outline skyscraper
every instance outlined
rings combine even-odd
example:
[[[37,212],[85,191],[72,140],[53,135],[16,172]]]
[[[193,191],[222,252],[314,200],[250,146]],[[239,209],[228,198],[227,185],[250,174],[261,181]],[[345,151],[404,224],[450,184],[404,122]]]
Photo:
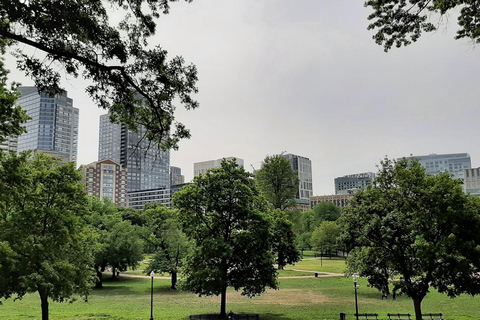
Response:
[[[299,186],[298,191],[296,197],[297,202],[307,204],[309,204],[310,199],[313,195],[312,169],[312,165],[310,160],[308,158],[296,155],[290,154],[283,154],[281,155],[290,162],[292,170],[296,171],[298,175],[299,181]]]
[[[171,185],[183,184],[184,182],[184,177],[181,173],[181,168],[173,166],[171,166],[170,169],[170,185],[173,186]]]
[[[108,114],[100,116],[99,149],[99,160],[110,159],[122,165],[127,171],[127,192],[164,188],[168,189],[170,185],[169,169],[170,165],[170,155],[169,150],[161,151],[155,148],[149,148],[149,141],[143,138],[145,130],[141,127],[139,133],[135,133],[128,130],[125,125],[111,123]]]
[[[21,95],[17,102],[27,113],[32,118],[24,124],[28,132],[18,137],[18,151],[32,150],[43,151],[54,151],[64,158],[76,162],[77,157],[79,110],[73,107],[73,100],[65,94],[52,96],[42,92],[39,93],[36,87],[18,87]]]

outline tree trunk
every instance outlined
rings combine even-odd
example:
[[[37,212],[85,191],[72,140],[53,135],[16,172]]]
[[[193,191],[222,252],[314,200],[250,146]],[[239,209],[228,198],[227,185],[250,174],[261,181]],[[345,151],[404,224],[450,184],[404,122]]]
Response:
[[[177,272],[171,272],[171,289],[176,290],[177,276]]]
[[[116,279],[116,268],[114,267],[112,267],[112,279]]]
[[[423,298],[413,298],[414,307],[415,315],[415,320],[422,320],[422,316],[421,305]]]
[[[48,302],[48,295],[43,290],[39,289],[39,291],[41,302],[42,320],[48,320],[49,318],[49,312],[48,307],[49,309]]]
[[[103,288],[103,284],[102,281],[103,273],[100,271],[101,270],[96,268],[96,272],[97,278],[95,282],[95,288],[99,289]]]
[[[222,287],[221,298],[221,304],[220,317],[222,318],[226,318],[226,301],[227,287],[225,283],[223,289]]]

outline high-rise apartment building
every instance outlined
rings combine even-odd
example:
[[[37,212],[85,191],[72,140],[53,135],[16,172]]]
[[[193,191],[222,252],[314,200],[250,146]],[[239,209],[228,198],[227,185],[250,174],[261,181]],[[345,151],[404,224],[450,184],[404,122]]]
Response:
[[[181,168],[173,166],[171,166],[170,169],[170,185],[174,185],[183,184],[184,182],[184,177],[181,173]]]
[[[457,153],[455,154],[433,154],[422,156],[414,156],[407,157],[405,158],[410,159],[414,158],[418,159],[422,167],[424,167],[427,175],[436,175],[442,172],[447,172],[453,175],[455,178],[464,180],[465,174],[465,169],[471,169],[471,161],[470,157],[468,153]]]
[[[239,168],[244,168],[244,160],[239,158],[231,157],[228,157],[220,159],[206,161],[195,163],[194,164],[194,175],[195,177],[201,174],[205,174],[208,170],[216,168],[220,168],[223,160],[232,161],[230,160],[235,159],[237,164]]]
[[[81,166],[83,181],[86,186],[87,194],[90,196],[95,196],[101,199],[107,198],[111,200],[115,205],[125,207],[128,205],[127,189],[127,172],[120,164],[109,159],[96,162]]]
[[[365,173],[353,174],[335,178],[334,180],[335,188],[335,195],[348,194],[354,194],[357,190],[365,188],[372,183],[375,178],[375,174],[371,172],[367,172]]]
[[[296,171],[298,175],[299,181],[299,186],[298,191],[296,197],[297,202],[309,204],[310,199],[313,195],[312,169],[312,165],[310,159],[301,156],[290,154],[283,154],[281,155],[290,162],[292,170]]]
[[[38,92],[36,87],[18,87],[21,95],[17,102],[27,113],[32,118],[24,124],[28,132],[18,137],[18,152],[27,150],[48,151],[55,151],[63,158],[76,162],[77,157],[79,110],[73,107],[73,100],[65,94],[52,96],[42,92]]]
[[[138,134],[128,130],[125,125],[111,123],[108,114],[100,116],[99,145],[99,160],[110,159],[122,165],[127,171],[127,184],[128,192],[132,192],[142,190],[148,190],[164,188],[168,189],[170,185],[169,169],[170,165],[170,155],[169,150],[161,151],[156,148],[149,148],[149,142],[143,138],[145,132],[141,127]]]

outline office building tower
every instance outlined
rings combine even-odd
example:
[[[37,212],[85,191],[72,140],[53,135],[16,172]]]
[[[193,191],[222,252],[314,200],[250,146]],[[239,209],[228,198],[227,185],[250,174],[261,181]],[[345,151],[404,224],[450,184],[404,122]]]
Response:
[[[184,177],[181,173],[181,168],[172,166],[170,168],[170,185],[184,184]]]
[[[465,169],[464,176],[464,188],[465,192],[471,194],[469,195],[480,197],[480,168],[472,168],[470,169]]]
[[[23,134],[18,137],[18,153],[26,150],[49,151],[57,151],[61,158],[66,158],[70,161],[76,162],[77,157],[79,110],[73,107],[73,100],[67,97],[66,93],[53,96],[42,92],[38,92],[36,87],[18,87],[21,95],[17,102],[27,113],[32,118],[24,124],[28,132]]]
[[[202,162],[194,163],[194,175],[195,177],[199,175],[199,174],[203,174],[207,172],[208,170],[216,168],[220,168],[223,160],[230,161],[234,158],[239,168],[244,168],[244,160],[239,158],[231,157],[227,157],[221,159],[205,161]]]
[[[128,206],[127,189],[127,171],[118,163],[109,159],[96,162],[80,166],[82,173],[82,177],[86,187],[87,193],[90,196],[95,196],[101,199],[107,198],[111,200],[115,205],[124,207]]]
[[[99,145],[99,160],[110,159],[117,163],[121,164],[127,171],[127,191],[130,192],[163,188],[168,189],[170,184],[169,170],[170,164],[170,155],[169,150],[161,151],[157,148],[149,146],[149,141],[143,138],[145,133],[144,128],[139,128],[139,133],[135,133],[128,130],[125,125],[112,123],[110,122],[108,114],[100,116]]]
[[[368,185],[372,184],[375,178],[375,174],[371,172],[366,172],[368,173],[363,173],[347,175],[342,177],[338,177],[334,179],[335,189],[335,195],[348,194],[353,194],[360,189],[366,188]]]
[[[281,156],[285,158],[290,162],[292,170],[296,171],[298,175],[299,181],[299,186],[298,191],[296,197],[297,202],[304,203],[309,205],[310,201],[310,197],[313,196],[312,168],[311,162],[308,158],[296,155],[290,154],[282,154]]]
[[[457,179],[465,179],[465,169],[471,169],[471,161],[470,157],[468,153],[457,153],[455,154],[439,154],[441,155],[434,154],[422,156],[414,156],[407,157],[405,158],[410,159],[414,158],[418,159],[422,167],[424,167],[427,175],[436,175],[442,172],[447,172],[453,175]]]

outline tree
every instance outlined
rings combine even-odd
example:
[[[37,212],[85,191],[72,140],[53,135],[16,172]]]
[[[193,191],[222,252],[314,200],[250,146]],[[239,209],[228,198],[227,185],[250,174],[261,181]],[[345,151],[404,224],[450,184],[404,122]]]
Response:
[[[295,245],[295,235],[292,229],[292,223],[287,219],[287,214],[278,209],[277,209],[269,214],[271,221],[271,230],[272,238],[271,243],[273,251],[276,256],[275,260],[278,266],[278,269],[282,270],[286,264],[294,264],[300,260],[300,254]]]
[[[137,132],[142,127],[146,129],[145,138],[154,144],[166,149],[172,148],[177,149],[179,140],[191,136],[183,124],[175,122],[174,112],[175,108],[174,102],[183,105],[187,110],[196,108],[199,104],[190,96],[196,92],[197,71],[194,65],[186,66],[182,57],[176,57],[169,61],[167,57],[167,52],[159,46],[152,48],[148,47],[148,40],[156,33],[156,20],[162,14],[169,14],[169,3],[176,0],[140,0],[134,1],[114,0],[98,1],[82,0],[76,1],[13,0],[0,2],[0,37],[21,44],[15,52],[18,68],[34,79],[36,87],[52,94],[63,92],[60,86],[60,71],[75,78],[81,73],[83,78],[92,82],[85,90],[99,106],[108,110],[113,122],[125,124],[130,130]],[[43,56],[28,55],[21,50],[26,46],[35,49],[35,52],[44,52]],[[123,18],[118,24],[113,24],[114,19],[109,19],[109,9]]]
[[[154,255],[145,271],[148,275],[152,271],[159,273],[169,273],[171,276],[171,289],[176,289],[177,279],[177,275],[189,248],[189,243],[185,234],[181,231],[181,226],[177,218],[176,212],[160,204],[148,206],[142,211],[142,216],[145,217],[146,223],[143,227],[143,239],[149,249]]]
[[[135,269],[143,258],[143,245],[141,240],[139,227],[133,226],[129,220],[122,220],[122,216],[110,200],[106,199],[102,201],[95,197],[90,197],[89,207],[91,214],[88,221],[95,231],[97,235],[97,241],[94,256],[94,266],[97,277],[95,288],[103,288],[102,280],[104,271],[110,266],[112,273],[112,278],[115,279],[117,271],[125,271],[129,267]]]
[[[179,215],[184,231],[193,242],[193,251],[187,255],[183,272],[182,286],[186,289],[200,295],[221,295],[221,316],[226,318],[226,295],[227,287],[231,286],[236,290],[242,289],[242,294],[251,297],[263,293],[266,287],[277,288],[276,274],[271,247],[269,222],[264,213],[268,208],[264,198],[259,195],[255,182],[243,168],[238,168],[234,160],[229,162],[224,160],[220,168],[211,170],[206,173],[196,177],[193,184],[186,186],[174,195],[174,204],[179,210]]]
[[[298,190],[299,179],[296,172],[292,170],[290,162],[281,155],[276,155],[272,156],[267,156],[263,162],[262,167],[256,174],[256,178],[258,182],[259,188],[275,209],[283,210],[296,206],[295,197]]]
[[[16,293],[20,299],[27,293],[38,292],[41,300],[42,319],[47,320],[49,315],[48,310],[49,299],[60,302],[70,299],[75,292],[86,295],[93,280],[92,242],[89,238],[90,234],[84,220],[86,202],[86,198],[80,175],[72,162],[62,165],[56,160],[43,154],[36,154],[32,161],[29,153],[23,153],[19,156],[0,154],[0,285],[0,298],[9,298]]]
[[[4,141],[7,137],[15,137],[27,131],[21,124],[27,121],[29,118],[24,110],[22,110],[20,106],[15,106],[15,103],[20,93],[16,90],[17,84],[12,84],[8,89],[7,82],[8,71],[4,66],[3,53],[4,55],[8,40],[0,38],[0,142]]]
[[[378,29],[373,38],[377,44],[384,46],[385,53],[391,49],[394,44],[397,47],[405,46],[417,41],[423,32],[431,32],[437,30],[438,26],[429,21],[435,16],[440,16],[435,20],[442,22],[442,18],[448,19],[448,12],[459,11],[458,22],[459,29],[454,39],[461,39],[465,38],[470,39],[475,43],[480,43],[480,25],[478,21],[480,18],[480,12],[477,1],[467,0],[368,0],[364,3],[366,7],[370,7],[375,11],[368,16],[368,20],[373,20],[368,29]]]
[[[331,202],[320,202],[312,208],[314,215],[314,220],[315,220],[320,223],[324,221],[336,221],[341,215],[341,209],[333,203]]]
[[[313,232],[312,236],[311,241],[315,249],[320,251],[323,253],[324,251],[328,252],[331,258],[331,251],[338,249],[338,242],[341,231],[340,227],[338,225],[335,221],[323,221]]]
[[[402,159],[397,162],[386,159],[381,163],[380,172],[372,186],[356,193],[340,220],[344,229],[343,236],[350,245],[355,247],[347,265],[349,272],[358,272],[367,279],[372,286],[380,289],[388,283],[388,279],[396,276],[395,288],[413,299],[416,320],[421,320],[421,302],[432,287],[451,297],[464,293],[474,295],[480,293],[480,237],[477,230],[480,226],[479,200],[468,196],[463,193],[460,180],[456,180],[446,173],[435,176],[427,176],[418,161]]]

